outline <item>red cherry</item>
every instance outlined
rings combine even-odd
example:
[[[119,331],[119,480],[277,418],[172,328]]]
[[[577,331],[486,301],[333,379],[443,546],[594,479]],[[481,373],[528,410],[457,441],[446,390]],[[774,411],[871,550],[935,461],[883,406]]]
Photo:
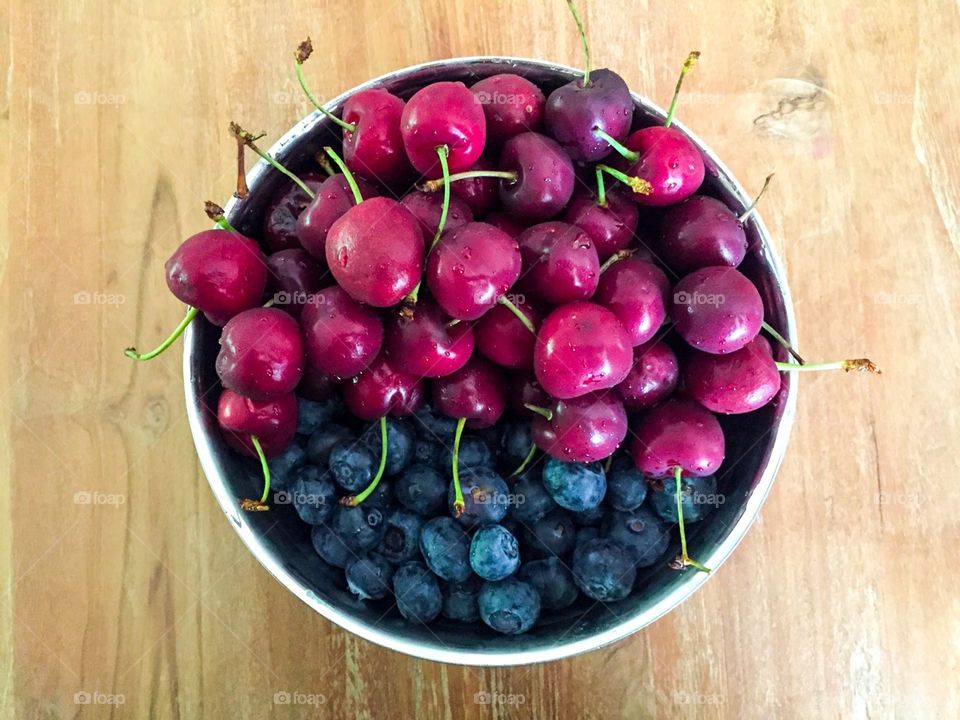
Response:
[[[217,418],[221,433],[226,443],[239,453],[251,457],[257,457],[251,438],[256,435],[265,456],[277,455],[290,444],[295,434],[298,417],[298,408],[295,395],[291,393],[268,400],[255,400],[225,389],[221,394],[218,403]]]
[[[451,418],[467,418],[466,426],[477,430],[495,425],[505,410],[506,401],[504,376],[496,366],[481,358],[474,356],[463,368],[452,374],[435,380],[432,387],[433,403],[438,411]]]
[[[437,82],[426,86],[414,94],[406,104],[401,117],[401,132],[407,155],[416,170],[431,178],[437,177],[442,173],[436,148],[444,145],[448,148],[448,165],[450,173],[465,171],[478,160],[483,150],[486,137],[486,123],[482,104],[462,82]]]
[[[694,352],[684,365],[684,383],[687,393],[708,409],[722,414],[739,414],[751,412],[764,406],[772,400],[780,390],[782,379],[779,371],[770,353],[769,342],[759,336],[738,351],[725,355],[717,355]]]
[[[639,209],[637,205],[625,198],[621,192],[612,187],[605,194],[607,205],[601,208],[597,203],[596,196],[591,193],[581,193],[574,196],[567,207],[562,219],[566,222],[576,226],[583,230],[592,240],[601,263],[618,251],[627,248],[632,242],[638,225]]]
[[[276,251],[299,247],[300,243],[297,232],[298,218],[311,202],[310,197],[294,182],[281,188],[272,198],[264,214],[263,235],[266,245],[270,251]],[[306,173],[300,176],[301,181],[316,194],[326,179],[324,175],[317,173]]]
[[[496,211],[487,214],[483,219],[483,222],[494,226],[516,239],[528,226],[517,218],[500,211]]]
[[[539,297],[553,304],[558,304],[590,298],[596,289],[600,274],[598,257],[590,237],[577,227],[563,222],[551,221],[532,226],[523,232],[517,240],[522,254],[524,273],[522,286]]]
[[[392,364],[402,371],[420,377],[440,377],[451,374],[464,366],[470,358],[474,349],[474,334],[469,324],[463,322],[448,327],[448,319],[434,303],[422,299],[413,309],[413,315],[409,320],[398,315],[393,318],[387,326],[384,346]]]
[[[538,414],[532,423],[532,436],[536,445],[553,457],[564,462],[594,462],[610,456],[624,440],[628,429],[627,416],[622,403],[611,393],[590,393],[579,397],[558,401],[552,409],[550,420]]]
[[[400,202],[417,220],[422,231],[425,247],[429,247],[432,242],[438,227],[442,210],[443,193],[435,193],[420,191],[411,191],[402,197]],[[473,221],[473,214],[469,206],[465,201],[458,197],[451,196],[444,230],[449,231]]]
[[[475,216],[479,216],[493,208],[498,203],[498,180],[493,177],[472,177],[457,180],[451,183],[451,202],[454,196],[466,203]],[[482,157],[468,170],[480,172],[492,171],[496,169],[494,162]],[[450,230],[450,220],[449,215],[445,228]]]
[[[646,475],[655,479],[665,479],[673,476],[675,467],[680,467],[683,474],[697,477],[711,475],[721,466],[725,453],[725,442],[721,427],[715,416],[696,402],[685,400],[670,400],[648,411],[641,419],[635,429],[632,453],[637,468]]]
[[[693,195],[700,188],[705,176],[705,169],[702,155],[699,150],[687,137],[674,127],[655,126],[637,130],[627,140],[626,147],[639,154],[639,159],[625,170],[628,175],[638,177],[650,183],[652,191],[648,194],[629,192],[629,198],[642,205],[660,207],[678,203]]]
[[[532,416],[536,414],[526,406],[544,407],[550,402],[550,398],[543,389],[532,372],[526,371],[512,372],[508,379],[507,394],[508,409],[515,415],[524,416]]]
[[[529,80],[514,74],[505,73],[491,76],[478,81],[470,88],[482,105],[486,117],[488,142],[497,145],[522,132],[540,130],[546,100],[542,91]]]
[[[515,173],[517,178],[514,182],[501,181],[499,191],[501,201],[505,209],[513,215],[534,221],[550,219],[562,211],[572,195],[576,179],[572,162],[560,146],[552,138],[533,132],[526,132],[512,137],[504,146],[498,161],[500,171]]]
[[[220,350],[216,359],[216,370],[224,387],[251,398],[261,400],[291,393],[301,380],[304,364],[304,352],[299,325],[288,313],[275,308],[254,308],[240,313],[227,322],[220,339]]]
[[[668,398],[675,392],[679,379],[679,365],[676,355],[668,345],[662,342],[651,341],[634,349],[633,365],[626,377],[616,388],[627,409],[636,410],[647,409]]]
[[[296,222],[296,232],[300,243],[307,252],[326,263],[326,239],[332,224],[354,206],[356,202],[345,176],[338,172],[326,179],[316,190],[316,196],[302,212]],[[379,194],[368,182],[358,178],[357,184],[363,198],[370,198]]]
[[[745,231],[737,216],[722,201],[706,196],[694,196],[665,211],[661,226],[659,246],[667,264],[677,272],[686,273],[702,267],[727,265],[735,268],[744,260],[748,246]]]
[[[296,248],[276,252],[270,255],[266,262],[268,270],[267,291],[274,302],[273,306],[283,310],[298,318],[304,306],[312,295],[323,287],[326,268],[302,248]]]
[[[505,367],[518,369],[532,366],[536,337],[509,308],[501,304],[491,309],[476,323],[475,330],[477,349],[486,357],[496,363]],[[531,321],[535,328],[540,324],[541,315],[527,302],[520,301],[513,304]]]
[[[364,420],[375,420],[388,414],[396,416],[410,416],[423,405],[424,397],[423,382],[415,376],[403,372],[395,368],[387,358],[380,354],[370,365],[368,369],[343,385],[343,396],[346,406],[352,414]]]
[[[662,270],[650,263],[632,257],[617,261],[602,274],[594,300],[599,304],[613,311],[620,321],[634,346],[645,343],[656,334],[666,317],[670,287],[669,280]]]
[[[380,87],[359,91],[346,100],[343,107],[343,120],[356,128],[353,132],[343,131],[343,146],[344,160],[354,175],[371,181],[389,185],[402,181],[413,172],[405,152],[400,127],[404,101]]]
[[[335,377],[349,378],[364,370],[380,351],[383,339],[383,325],[377,314],[350,298],[342,288],[334,286],[320,291],[304,309],[301,320],[307,359],[310,365],[319,371]]]
[[[721,354],[731,353],[743,347],[756,337],[762,325],[764,314],[763,303],[758,291],[751,281],[737,270],[726,266],[713,266],[699,269],[682,278],[674,287],[671,315],[679,334],[694,348],[708,353]]]

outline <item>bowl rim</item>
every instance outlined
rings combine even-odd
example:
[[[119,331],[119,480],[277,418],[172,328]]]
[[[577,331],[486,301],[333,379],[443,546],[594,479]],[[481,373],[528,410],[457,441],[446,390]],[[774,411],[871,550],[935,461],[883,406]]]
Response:
[[[657,602],[607,630],[582,638],[545,647],[511,651],[474,651],[445,647],[439,640],[429,644],[403,638],[350,616],[314,592],[277,560],[239,508],[237,500],[219,475],[212,449],[206,438],[202,405],[194,389],[191,358],[198,345],[198,333],[192,324],[185,332],[183,362],[185,395],[189,425],[201,466],[216,499],[242,541],[260,564],[284,586],[319,614],[340,627],[373,643],[420,659],[461,665],[503,667],[559,660],[600,648],[623,639],[654,622],[686,600],[714,575],[741,541],[755,521],[768,495],[783,460],[796,414],[798,382],[787,383],[781,416],[776,424],[767,460],[755,485],[746,499],[743,513],[709,554],[699,559],[713,569],[709,575],[697,572],[687,574],[673,590]],[[579,73],[577,69],[560,63],[514,56],[465,56],[416,64],[382,74],[344,92],[326,102],[324,106],[338,106],[355,93],[419,71],[469,64],[489,63],[530,66],[567,73]],[[751,216],[782,299],[786,324],[783,334],[795,347],[797,343],[794,309],[785,271],[758,210]],[[675,119],[673,123],[686,133],[728,182],[730,192],[746,206],[751,200],[738,180],[705,143],[680,121]],[[315,110],[296,123],[266,151],[273,157],[324,117]],[[646,97],[631,91],[632,99],[654,115],[665,118],[664,109]],[[246,177],[251,188],[271,166],[260,158],[249,170]],[[227,217],[237,207],[238,199],[233,195],[224,207]]]

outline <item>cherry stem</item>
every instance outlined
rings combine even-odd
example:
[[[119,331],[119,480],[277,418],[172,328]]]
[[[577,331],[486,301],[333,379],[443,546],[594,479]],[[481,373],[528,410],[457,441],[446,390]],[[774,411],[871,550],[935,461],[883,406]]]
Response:
[[[338,167],[345,178],[352,192],[356,204],[359,204],[364,200],[354,177],[340,156],[329,146],[325,146],[324,150]]]
[[[161,354],[180,337],[186,328],[198,314],[198,310],[194,307],[190,307],[187,311],[183,319],[169,336],[159,345],[155,349],[143,354],[138,353],[134,347],[127,348],[124,352],[125,356],[131,359],[139,361],[148,361]]]
[[[245,152],[245,143],[240,137],[235,135],[237,147],[237,173],[235,197],[242,199],[249,195],[249,190],[246,181]]]
[[[387,439],[387,429],[386,416],[382,416],[380,420],[381,452],[379,466],[375,476],[367,487],[358,495],[345,497],[340,500],[341,504],[347,506],[357,506],[369,497],[376,489],[383,476],[386,465],[388,444]]]
[[[330,161],[324,152],[319,152],[315,154],[315,159],[322,170],[329,176],[335,175],[336,171]]]
[[[465,510],[465,504],[459,479],[459,451],[460,443],[466,420],[464,417],[458,419],[455,432],[454,445],[452,456],[452,472],[455,494],[453,513],[454,518],[459,518]]]
[[[241,500],[241,508],[246,511],[265,511],[270,509],[266,503],[269,493],[271,481],[269,466],[259,440],[255,435],[251,435],[251,442],[259,458],[263,475],[264,483],[264,489],[260,500],[246,499]]]
[[[603,171],[598,165],[595,169],[597,188],[597,203],[599,207],[606,208],[607,204],[605,188],[605,183],[603,177]]]
[[[525,471],[535,455],[537,448],[536,444],[532,443],[530,449],[522,462],[508,477],[512,478],[518,476]]]
[[[835,361],[799,364],[780,362],[774,362],[778,369],[783,372],[796,371],[844,370],[846,372],[854,371],[863,372],[880,375],[881,371],[877,365],[872,361],[866,358],[858,358]]]
[[[631,249],[623,249],[616,252],[607,259],[600,267],[599,272],[601,275],[612,266],[618,262],[631,256],[634,254],[635,250]]]
[[[536,335],[536,329],[531,320],[505,295],[500,297],[498,301],[513,313],[520,321],[532,334]]]
[[[710,569],[692,558],[688,555],[682,504],[682,469],[678,466],[674,468],[674,475],[676,486],[676,499],[679,529],[681,544],[681,562],[683,566],[692,566],[701,572],[710,573]]]
[[[610,175],[619,181],[629,186],[634,193],[645,195],[649,195],[652,191],[652,185],[647,181],[639,177],[631,176],[605,164],[598,164],[596,167],[597,173],[604,172]]]
[[[758,203],[768,188],[775,173],[770,173],[765,179],[761,189],[752,202],[738,218],[739,222],[742,224],[752,215]]]
[[[680,75],[678,79],[670,106],[667,113],[664,126],[670,128],[676,109],[680,91],[684,78],[688,74],[695,64],[700,55],[700,51],[692,51],[687,57],[681,69]]]
[[[443,191],[444,191],[440,217],[436,231],[429,250],[431,250],[436,246],[444,229],[446,223],[450,201],[450,177],[448,163],[449,148],[445,145],[439,145],[436,150],[442,171]]]
[[[260,149],[254,142],[263,137],[264,133],[255,136],[242,128],[236,122],[230,122],[230,131],[238,141],[248,147],[277,170],[284,174],[294,182],[312,199],[315,197],[315,193],[298,177],[281,164],[274,158]]]
[[[601,128],[595,127],[593,132],[608,143],[614,150],[631,163],[635,163],[640,157],[639,153],[629,149]]]
[[[224,209],[215,203],[209,200],[204,202],[204,207],[206,215],[217,224],[220,228],[231,232],[238,233],[225,216]]]
[[[544,417],[547,421],[552,421],[553,416],[553,412],[549,409],[534,405],[530,404],[524,404],[524,407],[533,412]]]
[[[518,173],[511,171],[481,170],[474,170],[451,174],[447,177],[430,180],[422,184],[421,189],[426,192],[435,192],[439,190],[446,184],[457,181],[474,178],[490,178],[505,179],[515,183],[518,178]]]
[[[803,358],[799,354],[782,335],[765,321],[762,321],[762,328],[769,334],[795,358],[799,364],[803,365],[806,364]]]
[[[295,61],[296,75],[299,83],[303,91],[307,97],[316,108],[330,120],[347,132],[352,133],[356,131],[356,125],[348,123],[337,117],[325,108],[317,99],[309,89],[304,78],[302,66],[312,53],[313,47],[311,39],[309,37],[299,45],[295,53]]]
[[[581,87],[585,87],[589,84],[591,65],[590,53],[589,46],[584,28],[575,6],[572,0],[567,0],[568,7],[576,23],[584,54],[584,60],[585,68]]]

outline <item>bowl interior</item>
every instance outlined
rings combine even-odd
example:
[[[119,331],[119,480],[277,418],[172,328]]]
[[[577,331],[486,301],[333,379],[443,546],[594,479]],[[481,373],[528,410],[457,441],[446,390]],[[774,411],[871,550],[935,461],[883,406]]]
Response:
[[[231,452],[222,441],[216,426],[215,410],[220,388],[214,365],[220,329],[200,318],[190,326],[185,343],[185,386],[191,426],[203,470],[221,506],[245,542],[265,567],[295,594],[332,621],[376,643],[423,658],[476,665],[506,665],[555,659],[602,646],[645,626],[689,596],[708,577],[692,570],[676,572],[665,563],[679,552],[676,534],[664,561],[640,573],[632,596],[616,604],[595,603],[584,598],[567,610],[547,616],[530,633],[517,637],[501,636],[480,627],[437,621],[428,627],[408,625],[387,602],[364,604],[342,588],[342,571],[325,564],[312,549],[309,528],[289,505],[273,504],[268,513],[243,513],[235,499],[260,493],[260,466]],[[687,525],[691,554],[714,569],[722,563],[752,523],[771,484],[784,451],[795,405],[795,385],[787,374],[780,394],[769,406],[748,416],[721,418],[727,440],[727,458],[717,476],[720,504],[703,522]],[[333,100],[328,106],[336,114],[349,94],[368,87],[383,87],[406,99],[424,84],[444,79],[469,83],[499,72],[515,72],[532,80],[547,92],[581,75],[576,69],[536,61],[501,58],[470,58],[418,65],[374,80]],[[745,227],[752,247],[741,269],[756,283],[764,302],[767,321],[793,341],[794,335],[792,308],[783,273],[757,213]],[[317,112],[294,126],[269,152],[295,172],[316,167],[314,157],[326,145],[340,146],[339,130]],[[261,161],[248,174],[250,194],[243,201],[231,200],[226,209],[231,223],[250,237],[260,237],[263,214],[271,195],[289,181]],[[720,199],[737,213],[750,203],[739,184],[701,142],[691,135],[704,152],[707,174],[702,191]],[[635,128],[663,122],[663,110],[636,95]]]

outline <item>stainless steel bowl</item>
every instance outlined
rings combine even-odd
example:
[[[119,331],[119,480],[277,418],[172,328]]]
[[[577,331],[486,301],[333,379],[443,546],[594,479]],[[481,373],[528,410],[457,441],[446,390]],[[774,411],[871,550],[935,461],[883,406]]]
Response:
[[[301,600],[339,626],[379,645],[425,659],[468,665],[505,666],[554,660],[602,647],[638,631],[678,605],[705,583],[709,576],[690,570],[675,572],[663,563],[638,577],[638,591],[620,603],[605,605],[581,601],[520,637],[500,636],[483,628],[437,622],[427,627],[409,625],[394,614],[358,601],[338,586],[312,548],[309,532],[289,505],[274,505],[268,513],[244,513],[236,498],[256,495],[261,481],[258,467],[229,450],[217,431],[215,412],[219,383],[214,368],[219,330],[200,317],[185,334],[184,373],[188,416],[200,461],[215,497],[243,541],[264,567]],[[752,415],[722,419],[728,442],[728,456],[718,479],[724,501],[706,520],[688,527],[691,554],[711,568],[718,568],[741,540],[759,513],[785,452],[796,406],[796,384],[787,374],[781,392],[772,404]],[[517,72],[548,91],[581,75],[579,70],[546,62],[516,58],[472,57],[421,64],[382,76],[335,98],[326,106],[338,115],[346,98],[364,88],[383,87],[405,98],[427,83],[443,80],[471,82],[500,72]],[[785,275],[760,216],[755,212],[746,227],[752,250],[742,268],[756,283],[763,298],[768,322],[795,343],[795,321]],[[317,111],[291,128],[269,151],[294,171],[308,166],[324,144],[339,144],[339,131]],[[230,221],[241,230],[257,236],[264,208],[273,192],[286,180],[261,160],[248,174],[249,196],[240,202],[233,198],[225,207]],[[702,149],[708,171],[703,190],[721,198],[737,213],[750,204],[743,188],[714,154],[679,122],[674,123]],[[664,110],[635,94],[637,126],[664,122]]]

